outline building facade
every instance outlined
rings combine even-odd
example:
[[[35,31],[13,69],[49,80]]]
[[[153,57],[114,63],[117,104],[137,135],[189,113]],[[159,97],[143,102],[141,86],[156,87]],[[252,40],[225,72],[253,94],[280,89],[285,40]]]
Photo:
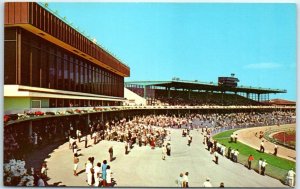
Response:
[[[130,76],[130,69],[125,65],[113,56],[69,25],[46,8],[35,2],[9,2],[5,3],[4,60],[4,109],[5,113],[16,113],[25,109],[38,108],[79,107],[93,106],[120,105],[124,98],[124,77]]]

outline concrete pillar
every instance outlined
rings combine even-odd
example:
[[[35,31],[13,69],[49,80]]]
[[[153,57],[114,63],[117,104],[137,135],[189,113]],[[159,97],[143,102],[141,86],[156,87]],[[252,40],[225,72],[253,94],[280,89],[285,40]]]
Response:
[[[256,94],[258,95],[258,102],[262,101],[260,99],[260,94]]]
[[[87,114],[87,126],[90,122],[90,114]]]
[[[170,88],[167,88],[168,92],[168,97],[169,99],[171,95]]]
[[[29,121],[29,136],[32,136],[32,121]]]
[[[249,98],[249,93],[246,93],[246,97]]]
[[[101,121],[103,121],[103,111],[101,114]]]
[[[191,93],[191,92],[190,88],[188,91],[188,99],[192,98],[190,97]]]

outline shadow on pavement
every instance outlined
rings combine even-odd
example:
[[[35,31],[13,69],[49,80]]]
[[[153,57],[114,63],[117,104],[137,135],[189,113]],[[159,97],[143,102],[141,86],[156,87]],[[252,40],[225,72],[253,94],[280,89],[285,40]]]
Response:
[[[77,173],[78,175],[85,172],[85,169],[82,170]]]
[[[26,165],[26,167],[29,171],[32,166],[35,170],[39,169],[37,170],[41,169],[42,164],[47,158],[51,157],[50,154],[61,145],[65,143],[65,141],[60,141],[53,144],[47,145],[49,146],[44,146],[28,154],[27,155],[25,159]]]

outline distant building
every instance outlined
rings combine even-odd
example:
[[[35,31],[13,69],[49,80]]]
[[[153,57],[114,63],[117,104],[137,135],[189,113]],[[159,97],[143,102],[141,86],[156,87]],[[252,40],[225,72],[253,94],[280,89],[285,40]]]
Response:
[[[4,109],[5,113],[16,113],[33,108],[45,108],[97,106],[120,105],[124,100],[124,77],[130,76],[130,69],[120,61],[97,45],[95,39],[93,42],[57,16],[49,11],[46,7],[34,2],[5,2],[4,57]]]

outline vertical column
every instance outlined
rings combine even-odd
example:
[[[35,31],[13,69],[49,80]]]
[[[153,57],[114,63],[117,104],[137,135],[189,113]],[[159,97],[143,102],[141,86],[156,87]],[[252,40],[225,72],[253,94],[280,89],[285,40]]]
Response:
[[[146,100],[147,94],[147,86],[144,86],[144,97]]]
[[[192,98],[190,97],[191,95],[191,89],[188,89],[188,99]]]
[[[21,29],[17,29],[17,41],[16,56],[17,56],[16,59],[16,83],[20,85],[21,83]]]
[[[256,94],[258,95],[258,102],[260,102],[260,94]]]
[[[167,89],[168,91],[168,98],[170,98],[171,94],[169,86]]]
[[[87,127],[90,122],[90,114],[87,114]]]

